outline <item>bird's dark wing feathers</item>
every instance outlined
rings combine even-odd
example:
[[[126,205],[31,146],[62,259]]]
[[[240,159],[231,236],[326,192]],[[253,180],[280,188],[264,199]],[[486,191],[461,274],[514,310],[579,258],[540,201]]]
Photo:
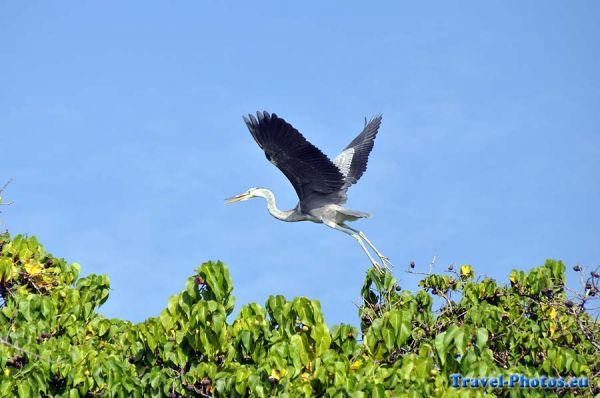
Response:
[[[368,158],[370,153],[373,148],[375,139],[382,120],[382,115],[378,115],[370,120],[368,124],[365,118],[365,126],[361,133],[355,138],[350,143],[334,161],[337,166],[344,170],[346,182],[345,188],[357,182],[361,177],[367,168]],[[343,163],[348,161],[351,163],[344,165]]]
[[[326,194],[338,191],[344,186],[344,177],[336,166],[317,148],[309,142],[292,126],[274,113],[270,114],[266,112],[257,112],[257,118],[250,114],[244,120],[250,132],[257,143],[263,149],[268,160],[280,169],[292,184],[300,200],[315,192]]]

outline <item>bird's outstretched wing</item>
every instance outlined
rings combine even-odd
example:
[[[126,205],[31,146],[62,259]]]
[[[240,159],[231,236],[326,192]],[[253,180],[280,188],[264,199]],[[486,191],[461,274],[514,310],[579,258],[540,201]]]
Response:
[[[365,126],[361,133],[355,138],[350,143],[332,162],[339,168],[345,179],[344,189],[355,183],[356,183],[367,169],[368,157],[373,147],[376,136],[383,116],[379,115],[370,120],[368,124],[365,118]]]
[[[274,113],[270,114],[266,112],[257,112],[257,118],[250,114],[244,120],[250,132],[257,143],[263,149],[268,160],[280,169],[292,184],[300,200],[315,192],[326,194],[338,191],[344,186],[344,178],[339,169],[317,148],[309,142],[292,126]]]

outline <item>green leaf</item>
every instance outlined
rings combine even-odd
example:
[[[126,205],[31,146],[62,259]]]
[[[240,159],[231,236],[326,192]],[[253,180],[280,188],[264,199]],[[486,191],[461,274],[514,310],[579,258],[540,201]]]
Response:
[[[482,349],[484,348],[488,340],[488,330],[485,328],[478,328],[476,334],[476,343],[479,348]]]
[[[12,262],[9,258],[5,257],[0,257],[0,282],[4,281],[8,281],[12,279],[13,275],[12,274],[12,266],[13,268]]]
[[[30,302],[31,304],[31,296],[30,296],[25,299],[20,301],[19,304],[19,313],[23,316],[26,321],[30,321],[32,320],[31,309]]]
[[[564,351],[562,351],[557,354],[556,359],[554,365],[559,372],[563,372],[566,370],[565,367],[565,363],[566,361]]]
[[[447,348],[452,341],[453,341],[456,334],[460,330],[459,327],[454,324],[452,324],[447,330],[445,333],[444,342],[444,343]]]
[[[395,340],[394,338],[394,334],[390,329],[386,328],[381,331],[385,346],[388,351],[392,351],[394,347]]]
[[[410,310],[403,310],[402,313],[402,322],[401,322],[397,340],[397,346],[400,347],[405,343],[410,336],[412,329],[411,324],[412,318],[412,314]]]
[[[161,375],[160,371],[154,369],[150,375],[150,383],[151,387],[156,388],[159,386],[161,379]]]
[[[446,333],[448,332],[444,332],[437,335],[434,341],[434,345],[436,349],[441,366],[443,366],[446,362],[446,355],[447,344],[445,343],[446,337]]]
[[[372,397],[375,398],[385,398],[385,392],[384,388],[381,384],[377,384],[373,387],[372,394],[373,394]]]
[[[248,330],[242,330],[240,334],[241,341],[243,346],[246,351],[246,352],[250,352],[252,345],[251,346],[251,341],[252,333]]]
[[[399,335],[402,322],[402,317],[399,311],[398,310],[394,310],[392,311],[391,311],[386,314],[387,316],[388,322],[394,337]]]
[[[463,327],[459,327],[454,336],[454,343],[456,347],[458,354],[463,355],[465,351],[466,343],[465,335],[465,331]]]
[[[160,320],[165,330],[169,330],[172,328],[173,324],[173,318],[169,315],[167,311],[163,310],[160,315]]]
[[[51,300],[47,297],[43,297],[41,301],[40,310],[41,313],[44,318],[48,318],[46,317],[51,313],[53,305]]]
[[[174,295],[169,298],[167,307],[170,315],[175,316],[177,315],[177,306],[179,298],[179,296],[178,295]]]
[[[18,384],[17,392],[19,397],[20,398],[29,398],[30,394],[30,389],[29,384],[25,382],[22,382]]]
[[[575,359],[575,355],[576,355],[574,351],[570,349],[566,349],[563,351],[565,358],[565,371],[569,372],[571,368],[571,365]]]
[[[98,335],[101,336],[105,335],[108,331],[109,330],[111,325],[109,321],[107,320],[103,320],[99,322],[98,331]]]

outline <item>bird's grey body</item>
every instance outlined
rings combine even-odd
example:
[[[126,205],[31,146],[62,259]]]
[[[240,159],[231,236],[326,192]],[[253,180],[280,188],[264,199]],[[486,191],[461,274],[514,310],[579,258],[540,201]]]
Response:
[[[375,261],[363,243],[363,239],[372,248],[385,266],[391,265],[386,257],[381,254],[362,232],[348,226],[347,222],[371,216],[367,213],[350,209],[343,206],[347,200],[347,191],[350,186],[357,182],[366,170],[369,156],[382,119],[380,115],[367,122],[361,132],[332,162],[321,151],[305,139],[300,133],[284,120],[276,115],[265,112],[257,112],[257,117],[250,115],[243,119],[256,142],[263,149],[268,160],[280,169],[292,184],[299,198],[297,206],[293,209],[285,211],[277,208],[274,194],[266,188],[252,188],[243,194],[229,198],[228,203],[245,200],[255,197],[262,197],[266,199],[269,213],[277,219],[288,222],[307,221],[321,223],[350,235],[357,240],[375,267],[381,269],[380,264]]]

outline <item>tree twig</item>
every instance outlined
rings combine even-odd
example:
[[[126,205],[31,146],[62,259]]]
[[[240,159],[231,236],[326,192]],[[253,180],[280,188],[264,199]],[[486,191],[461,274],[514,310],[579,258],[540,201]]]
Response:
[[[55,364],[56,363],[60,363],[63,361],[56,361],[46,358],[43,357],[35,353],[22,348],[12,343],[5,339],[0,337],[0,343],[26,354],[30,356],[32,356],[44,361]]]

